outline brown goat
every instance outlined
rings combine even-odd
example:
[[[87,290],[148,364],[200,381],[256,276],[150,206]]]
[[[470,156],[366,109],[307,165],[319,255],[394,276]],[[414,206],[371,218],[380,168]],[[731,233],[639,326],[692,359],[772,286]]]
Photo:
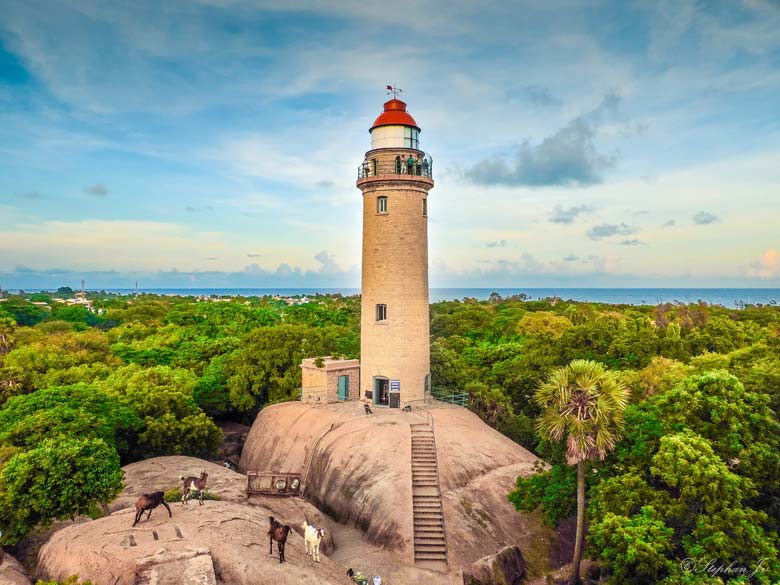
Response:
[[[286,541],[291,529],[288,525],[284,525],[279,522],[272,516],[269,516],[270,526],[268,533],[269,537],[269,554],[273,555],[273,542],[276,541],[280,559],[280,563],[283,563],[285,559],[284,554]]]
[[[208,474],[203,470],[199,479],[193,476],[185,477],[180,475],[180,479],[182,482],[182,503],[186,504],[190,496],[191,491],[195,491],[199,492],[199,505],[203,505],[203,496],[207,482]]]
[[[134,521],[133,526],[135,526],[140,520],[144,512],[148,510],[147,521],[150,517],[152,510],[161,504],[166,508],[169,513],[169,517],[173,517],[170,509],[164,498],[164,492],[159,491],[148,494],[144,494],[138,498],[135,505],[136,509],[135,521]]]

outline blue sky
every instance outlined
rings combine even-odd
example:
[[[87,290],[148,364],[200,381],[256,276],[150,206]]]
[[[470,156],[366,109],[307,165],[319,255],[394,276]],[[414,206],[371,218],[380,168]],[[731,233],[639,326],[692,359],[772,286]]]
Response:
[[[354,184],[357,167],[369,145],[368,128],[386,100],[384,85],[396,82],[422,130],[421,147],[433,155],[436,185],[429,200],[430,286],[780,286],[780,6],[775,0],[622,2],[366,2],[201,0],[188,2],[0,1],[0,287],[29,288],[75,285],[84,277],[89,287],[259,286],[359,286],[361,198]]]

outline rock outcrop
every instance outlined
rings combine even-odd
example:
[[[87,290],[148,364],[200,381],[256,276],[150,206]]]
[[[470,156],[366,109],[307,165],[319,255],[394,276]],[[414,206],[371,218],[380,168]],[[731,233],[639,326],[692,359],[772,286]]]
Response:
[[[463,585],[519,585],[525,575],[525,562],[518,546],[510,546],[503,549],[496,554],[479,559],[463,572]]]
[[[120,496],[108,506],[111,512],[134,506],[137,499],[142,494],[157,491],[165,491],[180,486],[179,476],[199,476],[202,471],[206,471],[208,475],[207,491],[216,494],[223,500],[236,502],[245,500],[246,477],[222,466],[196,458],[183,456],[164,456],[129,464],[123,468],[125,488]]]
[[[0,562],[0,585],[30,585],[31,581],[23,567],[13,556],[0,552],[1,559]]]
[[[303,533],[301,526],[304,520],[311,524],[327,529],[321,545],[321,553],[330,554],[334,549],[333,536],[336,525],[333,521],[308,502],[283,498],[253,496],[248,498],[245,491],[246,485],[246,476],[216,464],[192,457],[182,456],[163,456],[133,463],[123,467],[125,486],[119,497],[110,504],[109,508],[112,512],[128,508],[133,508],[139,495],[150,491],[165,490],[178,485],[180,475],[197,475],[203,470],[209,474],[207,491],[223,501],[263,507],[272,515],[286,523],[302,537]],[[166,513],[164,509],[160,508],[151,514]],[[179,506],[175,501],[170,504]]]
[[[242,470],[304,473],[305,498],[337,521],[361,528],[370,543],[399,552],[407,562],[412,563],[411,424],[429,421],[427,412],[413,413],[376,409],[374,415],[366,416],[360,403],[315,406],[299,403],[284,403],[264,409],[258,416],[247,438],[239,465]],[[433,420],[441,490],[443,499],[450,570],[467,567],[478,559],[510,545],[540,547],[554,539],[537,514],[519,514],[505,497],[514,488],[517,475],[531,476],[537,457],[486,425],[466,408],[439,404],[428,411]],[[538,550],[532,555],[540,571],[549,566],[549,550]]]
[[[190,585],[216,585],[216,577],[211,555],[209,549],[195,549],[172,552],[161,549],[156,554],[138,559],[136,565],[135,585],[179,585],[183,583]]]
[[[38,556],[39,577],[50,579],[63,579],[77,572],[82,580],[92,580],[95,584],[134,585],[137,573],[142,576],[156,569],[159,575],[169,574],[165,559],[195,559],[188,567],[196,574],[206,570],[210,558],[217,583],[235,585],[298,585],[302,583],[336,584],[347,582],[341,569],[323,555],[320,563],[315,563],[306,555],[302,537],[292,531],[288,538],[284,564],[279,563],[278,555],[269,555],[268,516],[272,514],[268,509],[221,501],[207,501],[204,506],[174,506],[172,519],[165,513],[153,513],[150,520],[144,519],[133,529],[134,509],[127,508],[100,519],[69,526],[56,532],[41,549]],[[149,557],[156,557],[160,562],[156,563]]]

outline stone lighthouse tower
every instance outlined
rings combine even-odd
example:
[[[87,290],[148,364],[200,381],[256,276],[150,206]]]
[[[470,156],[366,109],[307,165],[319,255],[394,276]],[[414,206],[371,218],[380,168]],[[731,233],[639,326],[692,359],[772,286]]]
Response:
[[[360,395],[378,406],[400,407],[409,402],[423,399],[430,387],[429,311],[427,228],[427,195],[433,186],[431,158],[419,149],[420,127],[393,91],[393,98],[384,104],[384,111],[378,116],[370,129],[371,147],[359,169],[357,184],[363,195],[363,221]]]

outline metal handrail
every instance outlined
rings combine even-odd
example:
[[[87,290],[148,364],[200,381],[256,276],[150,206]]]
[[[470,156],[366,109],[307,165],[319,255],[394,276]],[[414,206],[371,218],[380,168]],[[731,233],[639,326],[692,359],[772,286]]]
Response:
[[[432,395],[438,400],[442,402],[459,405],[460,406],[468,406],[469,393],[460,393],[432,390]]]
[[[298,400],[304,402],[304,390],[307,395],[305,401],[310,402],[322,402],[324,398],[327,402],[327,386],[308,386],[304,387],[299,387]]]
[[[305,490],[308,484],[308,476],[313,458],[315,452],[323,438],[337,426],[337,423],[332,423],[327,429],[323,431],[313,445],[308,457],[301,475],[302,479],[299,493],[303,496],[305,496]]]

